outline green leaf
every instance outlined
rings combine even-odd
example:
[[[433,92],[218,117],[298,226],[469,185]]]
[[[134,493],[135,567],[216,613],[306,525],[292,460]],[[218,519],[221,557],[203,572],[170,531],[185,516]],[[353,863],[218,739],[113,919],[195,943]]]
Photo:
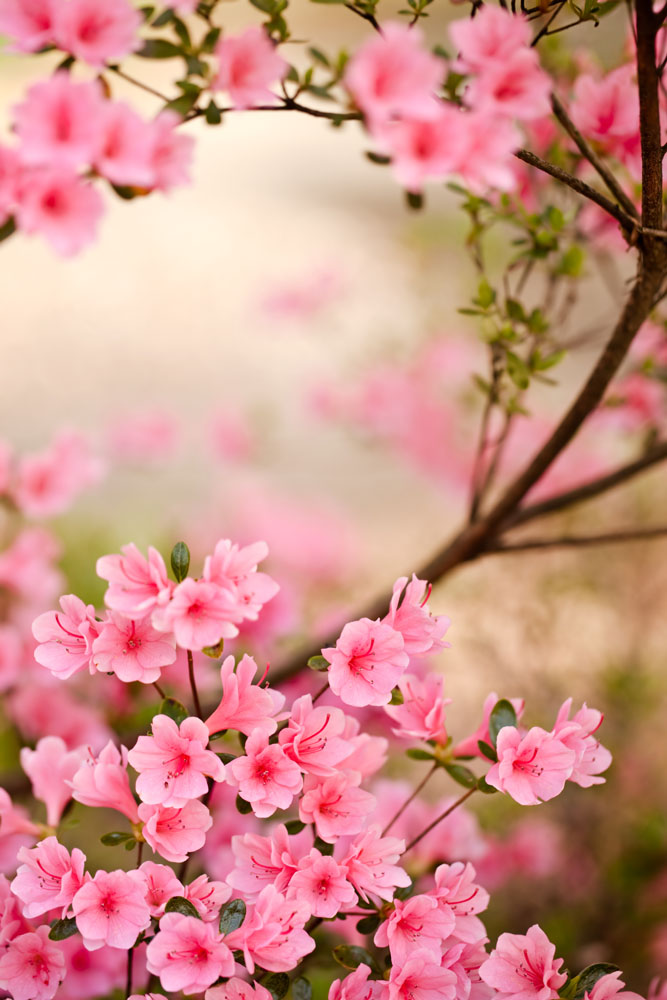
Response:
[[[218,643],[212,646],[203,647],[202,652],[207,656],[213,659],[221,658],[224,648],[224,639],[220,639]]]
[[[306,824],[296,818],[295,820],[291,820],[286,823],[285,826],[287,833],[291,835],[295,835],[301,832],[305,828]]]
[[[502,699],[497,702],[492,711],[489,720],[489,731],[491,742],[494,748],[496,747],[498,735],[501,729],[505,727],[516,727],[517,723],[517,718],[516,713],[511,703],[506,699]]]
[[[377,915],[370,915],[359,920],[356,925],[356,930],[363,935],[374,933],[377,929],[380,923],[380,917]]]
[[[290,986],[290,981],[289,976],[285,973],[273,973],[261,981],[263,986],[269,990],[274,1000],[282,1000],[286,995]]]
[[[293,1000],[312,1000],[312,987],[309,981],[304,976],[299,976],[293,980],[291,987]]]
[[[378,972],[378,968],[374,958],[369,952],[359,946],[342,944],[334,948],[332,953],[336,962],[344,968],[350,970],[355,970],[359,965],[364,964],[368,965],[373,971]]]
[[[330,665],[328,661],[322,655],[317,655],[310,658],[307,662],[307,666],[314,671],[323,672],[328,670]]]
[[[200,93],[187,93],[169,102],[164,106],[164,110],[173,111],[181,117],[185,118],[194,106]]]
[[[229,934],[241,927],[246,917],[246,905],[243,899],[233,899],[221,908],[219,919],[219,932],[223,935]]]
[[[205,112],[205,117],[207,124],[214,126],[222,123],[222,115],[220,110],[213,100],[211,100],[208,105]]]
[[[525,322],[526,316],[523,307],[519,301],[511,298],[507,298],[506,303],[507,313],[510,319],[514,322]]]
[[[170,558],[172,570],[176,581],[180,583],[187,577],[190,563],[190,553],[187,544],[179,540],[173,547]]]
[[[328,57],[320,50],[314,47],[309,47],[308,52],[311,58],[315,61],[326,67],[330,67],[330,63]]]
[[[268,14],[273,14],[276,9],[276,0],[251,0],[252,5],[261,11]]]
[[[534,366],[537,371],[544,371],[557,365],[565,356],[567,352],[564,350],[559,350],[542,358],[538,351],[536,353],[537,357]]]
[[[484,777],[480,777],[477,783],[477,789],[481,792],[488,795],[495,794],[498,790],[487,782]]]
[[[180,18],[174,17],[173,19],[174,29],[180,40],[185,48],[190,49],[192,46],[192,41],[186,25]]]
[[[183,704],[172,698],[166,698],[161,703],[159,713],[166,715],[179,725],[187,718],[189,717],[189,713]]]
[[[110,185],[115,193],[123,200],[130,201],[138,197],[140,192],[136,189],[129,186],[117,185],[113,184]]]
[[[243,815],[246,815],[252,812],[252,805],[241,797],[240,795],[237,795],[235,804],[238,812]]]
[[[15,233],[16,229],[16,225],[14,219],[10,217],[0,228],[0,243],[7,239]]]
[[[165,907],[165,913],[171,912],[195,918],[201,920],[201,916],[192,902],[184,897],[176,896],[169,899]]]
[[[478,740],[478,747],[480,751],[485,757],[493,762],[497,762],[497,754],[494,747],[484,741]]]
[[[406,751],[406,756],[411,759],[418,760],[434,760],[434,755],[430,752],[417,748],[411,748]]]
[[[368,151],[364,154],[369,161],[378,165],[387,165],[391,163],[391,158],[387,156],[376,153],[372,151]]]
[[[512,351],[507,351],[506,356],[507,370],[508,374],[518,389],[526,390],[530,384],[530,370],[524,361]]]
[[[162,27],[170,23],[174,15],[172,8],[168,8],[159,15],[154,21],[152,26],[157,28]]]
[[[418,192],[406,191],[405,196],[407,207],[415,211],[421,210],[424,205],[424,198],[422,193]],[[339,0],[335,1],[339,3]]]
[[[459,784],[466,788],[472,788],[476,787],[478,779],[470,769],[462,765],[453,764],[445,764],[444,768],[451,777]]]
[[[125,847],[126,851],[132,851],[135,847],[137,842],[134,838],[129,840],[125,843]]]
[[[480,282],[478,288],[476,303],[477,304],[484,309],[490,308],[494,303],[496,299],[496,293],[487,280],[484,277]]]
[[[227,764],[231,762],[236,759],[236,755],[228,753],[218,753],[217,755],[223,764]]]
[[[201,52],[209,54],[212,53],[220,38],[221,30],[219,27],[213,27],[208,31],[201,44]]]
[[[49,939],[56,941],[62,941],[74,935],[77,931],[76,919],[72,917],[53,921],[50,926]]]
[[[611,973],[619,971],[618,967],[612,964],[606,963],[597,963],[587,967],[570,982],[566,987],[567,995],[573,998],[573,1000],[580,1000],[584,997],[585,993],[590,992],[596,983],[604,976]]]
[[[126,832],[110,832],[100,837],[100,842],[106,846],[116,846],[129,840],[135,841],[134,835]]]
[[[136,55],[144,58],[153,59],[168,59],[177,57],[181,57],[183,53],[180,47],[169,41],[163,39],[155,38],[146,40],[141,48],[137,51]]]
[[[572,245],[562,256],[556,268],[556,273],[573,278],[580,276],[584,261],[584,254],[582,249],[577,245]]]
[[[390,705],[400,705],[404,704],[404,697],[398,686],[392,690]]]

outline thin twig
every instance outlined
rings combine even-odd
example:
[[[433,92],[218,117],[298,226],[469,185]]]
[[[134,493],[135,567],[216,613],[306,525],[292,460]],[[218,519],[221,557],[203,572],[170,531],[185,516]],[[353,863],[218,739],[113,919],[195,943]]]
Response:
[[[498,542],[490,544],[486,551],[498,554],[562,547],[574,548],[634,541],[642,541],[667,536],[667,525],[648,528],[630,529],[587,536],[563,536],[545,539],[529,539],[515,543],[506,543],[501,538]]]
[[[196,714],[199,718],[203,718],[199,697],[197,689],[194,668],[193,654],[191,650],[187,650],[188,671],[191,690]]]
[[[169,102],[169,98],[151,86],[131,76],[116,66],[109,66],[108,69],[116,75],[135,86],[167,103]]]
[[[566,0],[560,0],[560,4],[556,8],[543,26],[534,37],[531,43],[531,47],[536,46],[542,37],[546,36],[550,32],[548,30],[553,22],[559,15],[565,6]]]
[[[438,764],[434,763],[432,767],[427,773],[408,798],[407,798],[387,824],[382,831],[381,836],[384,837],[392,827],[403,814],[406,809],[421,792],[427,783],[438,768]]]
[[[407,845],[404,853],[406,853],[414,847],[433,829],[468,799],[477,789],[474,787],[465,792],[463,795],[452,804]]]

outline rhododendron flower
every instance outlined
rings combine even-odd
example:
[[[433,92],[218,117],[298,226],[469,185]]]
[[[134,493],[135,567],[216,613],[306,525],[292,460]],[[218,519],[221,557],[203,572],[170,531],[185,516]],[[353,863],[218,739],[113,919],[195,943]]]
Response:
[[[211,84],[212,90],[223,90],[228,92],[234,107],[241,109],[275,103],[276,97],[269,88],[284,78],[289,68],[288,64],[278,53],[263,28],[253,26],[238,36],[223,37],[216,47],[215,54],[218,61],[217,71]]]
[[[92,756],[83,762],[72,778],[72,795],[75,800],[87,806],[111,808],[123,813],[132,823],[137,823],[139,818],[138,808],[130,787],[127,771],[127,750],[124,746],[119,750],[110,740],[97,757]]]
[[[452,752],[455,757],[462,756],[476,756],[486,759],[479,749],[478,742],[492,743],[489,731],[489,721],[491,713],[500,698],[495,692],[491,692],[486,698],[483,704],[483,713],[482,720],[478,728],[471,736],[454,746]],[[524,700],[515,698],[509,700],[515,712],[517,720],[521,719],[525,705]]]
[[[555,959],[555,947],[536,923],[523,935],[504,933],[498,938],[497,946],[480,968],[479,973],[482,980],[497,991],[498,996],[512,996],[514,1000],[555,1000],[568,975],[558,972],[563,963],[563,959]]]
[[[163,988],[170,992],[182,992],[188,995],[202,992],[219,978],[231,976],[234,970],[234,960],[229,947],[211,923],[177,913],[167,913],[161,919],[158,934],[149,942],[146,953],[146,962],[148,971],[159,977]]]
[[[383,922],[375,933],[374,942],[379,947],[389,947],[393,963],[398,964],[406,961],[415,947],[431,952],[434,961],[439,961],[442,954],[442,943],[453,931],[455,924],[455,917],[453,913],[439,908],[437,899],[428,895],[415,895],[404,901],[396,899],[394,903],[394,909],[387,920]]]
[[[541,68],[538,55],[535,49],[525,48],[515,53],[505,61],[494,63],[473,79],[466,91],[465,98],[471,107],[482,112],[498,115],[505,115],[520,121],[539,120],[550,113],[551,78]]]
[[[364,901],[368,901],[369,893],[388,901],[393,898],[395,888],[409,886],[411,881],[406,871],[396,863],[405,849],[405,841],[394,837],[382,837],[378,826],[371,826],[353,840],[340,862],[348,871],[347,877]]]
[[[208,876],[204,874],[196,879],[186,887],[184,895],[195,907],[203,920],[210,921],[217,919],[221,906],[229,900],[232,894],[231,887],[222,882],[209,880]]]
[[[435,960],[434,955],[429,951],[417,948],[402,964],[392,966],[389,982],[388,1000],[454,1000],[457,990],[457,977],[451,970],[441,968],[439,960]]]
[[[258,982],[249,983],[235,977],[220,985],[213,987],[206,991],[204,1000],[271,1000],[272,994]]]
[[[403,636],[404,648],[409,656],[426,655],[451,645],[443,639],[450,625],[450,619],[444,615],[433,616],[426,605],[432,591],[430,585],[419,579],[413,574],[411,579],[400,577],[394,584],[389,612],[383,621],[391,626]]]
[[[33,932],[22,934],[10,941],[6,949],[0,958],[0,989],[8,991],[13,1000],[51,1000],[65,976],[65,963],[61,949],[53,942],[49,940],[49,927],[41,925]]]
[[[104,598],[107,606],[131,618],[142,619],[157,606],[162,606],[169,601],[174,585],[168,578],[163,558],[157,550],[152,547],[148,548],[148,558],[144,557],[134,544],[129,544],[121,548],[121,554],[103,556],[97,560],[96,569],[97,575],[110,583]]]
[[[142,864],[138,868],[127,872],[130,876],[142,889],[152,917],[161,917],[164,912],[165,905],[173,896],[184,896],[184,887],[171,868],[165,865],[147,861]]]
[[[0,875],[0,947],[4,948],[18,934],[32,930],[31,926],[22,914],[18,900],[12,893],[9,881],[4,875]],[[13,857],[14,865],[17,857]]]
[[[572,772],[576,759],[576,754],[559,739],[539,727],[532,727],[524,737],[515,727],[507,726],[500,730],[497,741],[498,762],[492,766],[486,777],[487,782],[497,789],[506,793],[521,805],[535,805],[555,797],[563,790],[565,783]]]
[[[47,167],[26,171],[22,176],[16,215],[18,227],[27,234],[41,234],[61,256],[73,256],[95,240],[99,222],[104,212],[104,205],[101,195],[93,185],[83,181],[74,173],[67,169],[52,169]]]
[[[603,716],[601,712],[587,707],[585,703],[579,711],[569,720],[572,698],[565,700],[559,711],[553,733],[563,744],[574,752],[576,759],[569,779],[582,787],[589,787],[596,784],[604,783],[605,779],[599,776],[601,772],[607,770],[612,760],[612,755],[593,735],[602,724]]]
[[[40,453],[23,455],[18,461],[11,494],[14,501],[24,513],[31,517],[48,517],[65,512],[78,493],[97,482],[103,470],[102,463],[92,451],[89,443],[83,435],[71,430],[64,430],[57,435],[48,449]],[[32,174],[29,170],[20,177],[29,187]],[[19,184],[18,193],[22,192]]]
[[[277,724],[274,717],[284,705],[284,695],[274,690],[262,688],[259,683],[254,684],[257,668],[253,657],[243,656],[236,668],[233,656],[229,656],[222,662],[220,673],[223,692],[221,702],[213,713],[205,722],[210,734],[229,729],[235,729],[249,736],[257,732],[269,737],[277,730]]]
[[[348,880],[346,868],[339,864],[331,857],[323,855],[314,847],[299,863],[299,869],[291,878],[287,894],[287,898],[307,903],[313,916],[327,918],[332,918],[343,908],[354,905],[357,901],[356,892]]]
[[[129,998],[129,1000],[166,1000],[163,994],[151,993],[150,994],[134,995]]]
[[[138,681],[149,685],[160,678],[161,668],[176,661],[176,646],[174,637],[158,631],[151,626],[149,619],[130,619],[118,613],[110,613],[108,619],[99,625],[99,634],[93,643],[91,664],[100,672],[115,673],[120,680],[126,682]]]
[[[23,915],[31,919],[56,908],[62,908],[62,916],[66,914],[74,896],[83,883],[85,856],[77,847],[71,853],[51,835],[31,849],[23,847],[18,850],[17,859],[21,863],[12,884],[12,893],[22,901]]]
[[[263,606],[275,596],[279,589],[278,585],[268,574],[257,571],[258,563],[267,558],[268,548],[265,542],[257,542],[248,546],[240,547],[228,540],[224,539],[217,542],[213,555],[206,558],[203,575],[205,579],[233,592],[235,596],[236,610],[235,622],[239,624],[243,620],[256,620]]]
[[[345,73],[345,84],[358,106],[370,121],[386,120],[395,116],[424,119],[437,114],[438,105],[435,96],[445,76],[446,68],[443,61],[426,50],[421,31],[396,22],[382,25],[382,33],[366,42],[349,61]]]
[[[322,655],[330,664],[328,675],[331,689],[346,704],[359,707],[370,705],[384,705],[389,703],[392,691],[408,664],[409,658],[403,647],[403,636],[389,625],[365,618],[345,625],[335,647],[322,649]]]
[[[385,711],[397,725],[392,730],[397,737],[432,740],[441,745],[446,744],[448,738],[445,726],[445,706],[451,703],[451,699],[444,699],[444,677],[430,674],[423,681],[413,674],[405,674],[397,683],[404,702],[399,705],[385,705]]]
[[[103,112],[103,95],[98,81],[74,82],[67,72],[59,71],[47,79],[34,84],[29,88],[25,102],[15,108],[15,130],[20,141],[20,154],[23,162],[33,165],[74,169],[90,164],[98,151],[101,139],[101,120]]]
[[[245,745],[245,756],[238,757],[227,766],[228,780],[238,784],[241,797],[251,804],[255,815],[262,819],[272,815],[276,809],[287,809],[302,787],[302,776],[298,765],[288,758],[280,746],[268,743],[268,738],[260,732],[251,734]]]
[[[206,748],[209,736],[206,726],[200,719],[193,717],[186,719],[179,725],[168,716],[160,714],[152,719],[152,736],[139,736],[137,742],[128,755],[128,762],[139,774],[135,789],[144,803],[180,807],[206,793],[208,786],[206,776],[222,782],[225,777],[225,768],[216,754]]]
[[[373,775],[382,768],[387,758],[388,741],[382,737],[375,737],[365,732],[360,732],[360,724],[358,720],[350,716],[346,716],[346,725],[344,736],[351,748],[350,754],[341,762],[340,770],[355,771],[364,779]]]
[[[206,834],[212,824],[212,819],[208,808],[198,800],[191,800],[181,808],[167,807],[142,803],[138,809],[138,817],[143,821],[142,835],[152,849],[168,861],[184,862],[189,854],[201,848],[205,844]]]
[[[56,736],[48,736],[39,740],[34,751],[24,746],[20,752],[21,767],[30,779],[34,797],[45,803],[47,810],[47,824],[52,827],[57,827],[65,807],[72,797],[71,780],[81,764],[84,754],[83,750],[68,751],[66,745],[62,739]]]
[[[277,824],[268,837],[257,834],[236,835],[232,837],[232,844],[235,866],[227,877],[228,884],[238,891],[248,896],[255,896],[267,885],[273,885],[279,892],[284,893],[299,865],[299,861],[305,850],[312,846],[312,836],[307,829],[294,836],[290,836],[283,824]]]
[[[35,660],[61,679],[67,679],[79,670],[90,666],[93,642],[99,633],[99,624],[95,618],[95,611],[92,605],[85,605],[76,595],[67,595],[60,598],[61,612],[49,611],[36,618],[32,625],[32,634],[39,644],[34,653]]]
[[[174,588],[170,602],[163,608],[154,611],[152,620],[155,627],[164,632],[173,632],[179,646],[191,650],[199,650],[209,646],[215,646],[221,639],[232,638],[238,634],[238,630],[231,622],[234,609],[232,596],[230,592],[210,582],[188,578]]]
[[[639,995],[633,992],[624,990],[625,984],[620,978],[622,974],[619,970],[602,976],[598,979],[592,988],[584,994],[584,1000],[613,1000],[613,998],[621,996],[626,1000],[644,1000]],[[652,991],[649,987],[648,997],[652,998]],[[654,993],[654,1000],[658,1000]]]
[[[302,771],[320,777],[325,777],[335,774],[339,764],[351,755],[352,745],[343,737],[346,727],[345,715],[340,709],[320,706],[313,707],[311,695],[304,695],[293,702],[287,728],[280,730],[279,742],[286,755],[297,764]]]
[[[314,778],[307,779],[304,794],[299,804],[299,817],[305,823],[315,823],[318,836],[328,843],[334,843],[339,836],[358,834],[363,828],[367,816],[374,809],[375,799],[373,795],[357,787],[354,778],[348,774],[339,773],[318,783]]]
[[[32,846],[41,832],[39,827],[31,821],[26,811],[20,806],[15,806],[5,788],[0,788],[0,871],[11,873],[16,869],[16,863],[17,851],[23,846]]]
[[[481,195],[487,194],[490,189],[507,192],[515,189],[517,183],[514,154],[521,145],[521,134],[512,122],[485,111],[474,109],[461,116],[462,127],[457,136],[459,143],[456,170],[466,186],[474,193]]]
[[[475,883],[476,872],[471,863],[455,862],[441,865],[435,871],[435,889],[431,892],[441,909],[450,911],[455,916],[455,926],[452,933],[455,937],[472,944],[485,936],[484,925],[475,915],[488,907],[489,893],[481,886]]]
[[[381,1000],[386,988],[384,981],[368,980],[372,969],[362,962],[354,971],[341,980],[336,980],[331,984],[328,994],[328,1000]]]
[[[58,5],[55,22],[55,40],[60,48],[95,67],[100,69],[108,62],[118,62],[142,45],[136,33],[142,23],[141,16],[128,0],[68,0]]]
[[[315,949],[315,941],[304,931],[304,926],[310,915],[308,904],[293,899],[288,900],[271,885],[263,889],[240,928],[227,936],[226,941],[231,949],[242,949],[247,970],[252,974],[256,964],[270,971],[278,972],[292,970],[305,956]]]
[[[497,7],[485,6],[477,13],[475,18],[461,18],[449,25],[449,33],[459,52],[457,67],[464,72],[482,73],[499,64],[504,64],[518,52],[525,51],[531,43],[532,37],[530,25],[526,17]]]
[[[635,176],[640,176],[639,101],[636,79],[636,69],[634,63],[628,63],[613,70],[600,79],[585,73],[577,75],[574,87],[574,99],[570,106],[572,120],[586,137],[599,142],[606,151],[622,160]]]
[[[108,872],[100,870],[78,890],[73,899],[72,906],[77,925],[87,949],[93,951],[105,945],[122,950],[132,948],[139,934],[150,925],[150,911],[144,897],[143,888],[126,872],[119,870]]]
[[[102,124],[102,134],[99,148],[94,165],[98,172],[113,184],[145,187],[150,187],[154,179],[154,172],[151,165],[153,135],[151,125],[143,120],[129,105],[121,102],[106,102]]]
[[[21,52],[35,52],[52,42],[54,18],[58,4],[56,0],[0,0],[0,33],[11,37],[14,41],[13,48]]]
[[[181,124],[181,118],[174,112],[164,110],[151,124],[151,146],[150,165],[152,173],[151,189],[166,193],[176,187],[188,184],[191,179],[190,173],[195,140],[192,136],[186,135],[181,131],[177,131],[177,126]]]
[[[91,953],[84,946],[80,935],[77,934],[59,943],[65,957],[66,969],[66,978],[58,993],[58,1000],[88,1000],[92,997],[108,996],[115,990],[123,990],[126,977],[126,964],[117,950],[106,946]]]

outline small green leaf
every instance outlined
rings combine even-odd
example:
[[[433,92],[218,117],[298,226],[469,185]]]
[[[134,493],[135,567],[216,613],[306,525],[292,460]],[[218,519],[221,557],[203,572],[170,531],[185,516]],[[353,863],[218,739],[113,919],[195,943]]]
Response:
[[[520,389],[524,390],[528,388],[530,384],[530,370],[524,361],[512,351],[507,351],[506,355],[507,371],[514,384]]]
[[[400,705],[404,704],[404,697],[398,686],[392,690],[390,705]]]
[[[367,151],[365,154],[366,158],[371,162],[380,165],[388,165],[391,161],[390,157],[376,153],[372,151]]]
[[[166,715],[179,725],[187,718],[189,717],[189,713],[183,704],[172,698],[166,698],[161,703],[159,713]]]
[[[179,540],[173,547],[170,558],[172,570],[176,581],[180,583],[187,577],[190,563],[190,553],[187,544]]]
[[[240,795],[237,795],[235,804],[238,812],[243,815],[246,815],[252,812],[252,805],[241,797]]]
[[[379,971],[374,958],[369,952],[359,946],[342,944],[334,948],[332,953],[336,962],[344,968],[350,970],[356,970],[360,964],[365,964],[375,971]]]
[[[181,118],[185,118],[195,105],[199,95],[198,93],[185,93],[164,105],[164,110],[172,111],[179,115]]]
[[[172,8],[168,8],[159,15],[154,21],[152,26],[157,28],[162,27],[170,23],[174,15]]]
[[[162,39],[155,38],[146,40],[141,48],[137,51],[136,55],[144,58],[153,59],[166,59],[180,57],[184,54],[180,47],[169,41]]]
[[[296,818],[295,820],[291,820],[286,823],[285,826],[287,833],[291,835],[295,835],[301,832],[305,828],[306,824]]]
[[[201,916],[192,902],[184,897],[176,896],[169,899],[165,907],[165,913],[177,913],[182,915],[196,918],[201,920]]]
[[[523,307],[519,301],[511,298],[506,299],[507,316],[514,322],[525,322],[526,316]]]
[[[286,995],[290,986],[290,981],[289,976],[285,973],[273,973],[261,981],[263,986],[269,990],[274,1000],[282,1000]]]
[[[219,27],[213,27],[208,31],[201,44],[201,52],[209,54],[213,52],[220,38],[221,30]]]
[[[582,1000],[585,994],[590,992],[594,986],[602,977],[611,973],[619,971],[617,966],[607,963],[597,963],[587,967],[568,984],[568,995],[575,1000]]]
[[[208,646],[203,648],[202,651],[205,655],[213,659],[221,658],[224,648],[224,639],[220,639],[218,643],[213,646]]]
[[[78,930],[75,918],[72,917],[53,921],[50,926],[49,939],[56,941],[62,941],[74,935]]]
[[[375,932],[380,924],[380,918],[376,915],[370,915],[359,920],[356,925],[356,930],[363,935],[367,935]]]
[[[310,47],[308,50],[310,57],[315,61],[326,67],[330,66],[329,60],[325,54],[320,50],[314,47]]]
[[[217,755],[221,762],[225,765],[230,763],[236,759],[236,755],[228,753],[218,753]]]
[[[308,667],[313,670],[319,672],[323,672],[328,670],[330,665],[326,658],[320,655],[317,655],[310,658],[307,662]]]
[[[0,243],[7,239],[15,233],[16,229],[16,225],[14,219],[10,217],[0,228]]]
[[[246,905],[243,899],[234,899],[221,908],[219,919],[219,932],[223,935],[229,934],[241,927],[246,917]]]
[[[299,976],[293,980],[291,987],[293,1000],[312,1000],[312,987],[309,981],[304,976]]]
[[[137,841],[133,838],[132,838],[125,843],[125,850],[127,851],[131,851],[135,848]]]
[[[411,759],[418,760],[434,760],[434,755],[430,752],[417,748],[411,748],[406,751],[406,756]]]
[[[492,745],[496,748],[498,735],[501,729],[505,727],[516,727],[517,723],[517,718],[516,713],[511,703],[506,699],[501,699],[495,705],[490,715],[489,722],[489,732]]]
[[[444,768],[450,776],[459,784],[466,788],[472,788],[476,787],[478,779],[470,769],[462,765],[453,763],[451,764],[445,764]]]
[[[559,274],[570,277],[577,277],[580,275],[584,261],[584,254],[582,249],[577,245],[573,245],[565,251],[557,266],[556,271]]]
[[[496,293],[487,280],[484,277],[480,282],[478,288],[476,303],[477,304],[484,309],[490,308],[496,300]]]
[[[497,754],[494,747],[488,743],[484,741],[478,740],[478,747],[483,756],[495,763],[497,760]]]
[[[484,777],[480,777],[477,783],[477,789],[481,792],[488,795],[495,794],[498,790],[487,782]]]
[[[100,842],[106,846],[116,846],[129,840],[135,841],[133,834],[125,832],[111,832],[100,836]]]
[[[407,207],[414,211],[418,211],[422,209],[424,205],[424,198],[422,192],[405,191],[405,198]],[[339,3],[339,0],[335,1]]]
[[[208,125],[219,125],[222,121],[222,115],[220,110],[213,100],[211,100],[208,105],[205,112],[205,118]]]

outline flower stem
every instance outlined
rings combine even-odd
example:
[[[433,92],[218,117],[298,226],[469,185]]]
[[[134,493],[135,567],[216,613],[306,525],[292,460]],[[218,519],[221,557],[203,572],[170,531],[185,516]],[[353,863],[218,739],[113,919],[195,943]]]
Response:
[[[203,718],[195,679],[193,655],[191,650],[187,650],[188,669],[190,686],[193,698],[195,713],[199,718]]]
[[[329,686],[329,682],[328,680],[319,691],[313,696],[312,701],[313,706],[321,696],[328,690]]]
[[[472,788],[467,791],[430,824],[415,838],[408,844],[404,853],[406,853],[414,847],[434,828],[457,808],[465,802],[476,790],[476,788]]]
[[[411,794],[401,806],[383,830],[381,835],[385,836],[415,798],[418,796],[438,767],[438,763],[434,763],[432,767],[427,773]]]

